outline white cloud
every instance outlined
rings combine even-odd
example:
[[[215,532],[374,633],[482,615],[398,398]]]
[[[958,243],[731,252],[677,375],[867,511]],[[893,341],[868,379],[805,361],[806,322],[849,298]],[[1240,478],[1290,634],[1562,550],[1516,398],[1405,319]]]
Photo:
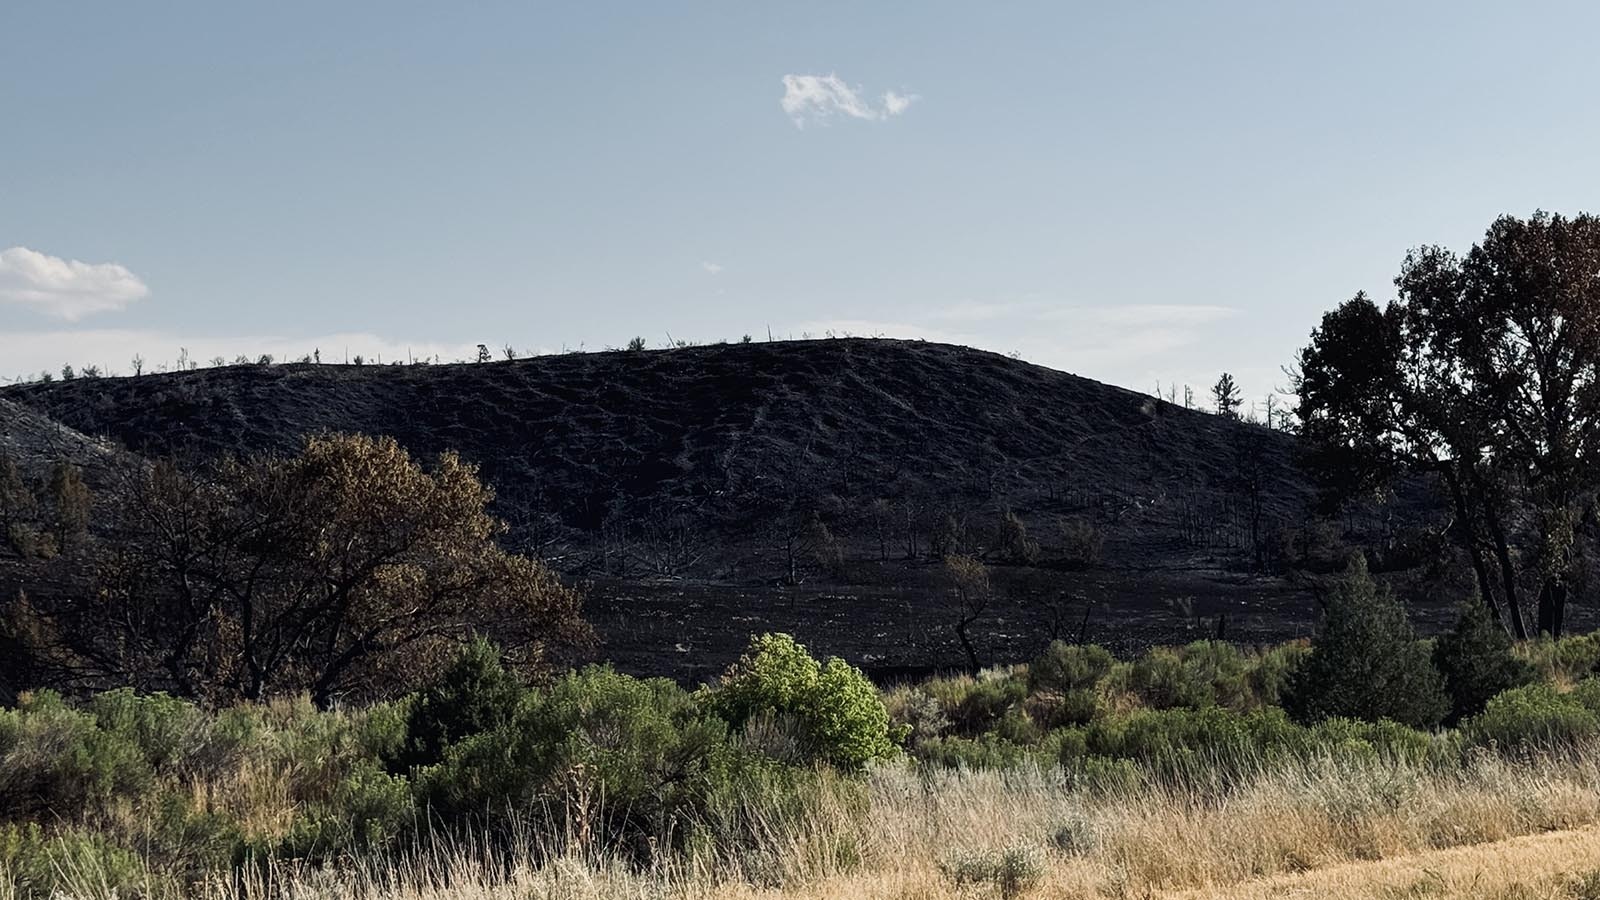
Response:
[[[0,250],[0,301],[31,306],[46,314],[73,321],[98,312],[118,310],[150,294],[143,281],[122,265],[111,263],[91,264],[52,256],[21,246]]]
[[[919,97],[913,94],[902,94],[892,91],[883,94],[881,105],[875,105],[863,97],[858,88],[853,88],[835,74],[824,75],[801,75],[789,74],[783,76],[784,94],[780,102],[782,107],[797,127],[803,128],[807,123],[824,123],[835,116],[874,121],[900,115]]]
[[[890,116],[898,115],[906,111],[913,102],[921,98],[917,95],[902,95],[892,91],[887,91],[883,97],[883,101],[885,113]]]
[[[724,266],[718,263],[709,261],[701,262],[701,268],[709,274],[714,275],[720,274],[724,270]]]

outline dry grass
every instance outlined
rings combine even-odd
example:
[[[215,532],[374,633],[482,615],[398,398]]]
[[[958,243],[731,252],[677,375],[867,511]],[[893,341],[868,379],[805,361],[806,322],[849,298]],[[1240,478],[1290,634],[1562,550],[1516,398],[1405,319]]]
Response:
[[[869,776],[869,811],[863,816],[843,789],[824,793],[801,817],[769,820],[758,853],[664,857],[649,869],[632,866],[576,842],[529,833],[518,836],[511,851],[462,844],[400,859],[369,859],[318,871],[279,867],[203,889],[209,900],[375,898],[415,900],[602,900],[754,900],[848,898],[919,900],[1014,896],[1075,898],[1482,897],[1512,900],[1600,898],[1600,878],[1570,875],[1600,869],[1600,751],[1517,763],[1485,754],[1461,768],[1437,772],[1407,762],[1329,757],[1205,787],[1092,790],[1053,770],[921,773],[907,766],[884,767]],[[87,871],[74,878],[73,897],[105,897]]]

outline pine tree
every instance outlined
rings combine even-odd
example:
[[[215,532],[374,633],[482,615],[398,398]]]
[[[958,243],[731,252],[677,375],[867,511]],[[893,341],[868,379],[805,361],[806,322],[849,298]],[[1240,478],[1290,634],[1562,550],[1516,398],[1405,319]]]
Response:
[[[1434,646],[1433,661],[1442,674],[1452,705],[1447,721],[1452,723],[1481,711],[1492,697],[1506,690],[1529,683],[1535,677],[1531,665],[1513,655],[1513,644],[1506,630],[1491,618],[1487,606],[1480,600],[1473,599],[1463,603],[1455,628],[1437,638]]]
[[[1231,373],[1223,372],[1212,388],[1212,392],[1217,414],[1227,418],[1237,419],[1239,415],[1238,411],[1242,403],[1242,397],[1239,389]]]
[[[1305,723],[1333,717],[1345,717],[1373,721],[1388,719],[1417,728],[1437,725],[1451,707],[1440,672],[1435,667],[1424,644],[1418,641],[1401,605],[1388,590],[1371,579],[1364,558],[1356,556],[1326,596],[1323,619],[1307,660],[1292,673],[1283,704],[1292,717]]]
[[[499,727],[510,721],[523,692],[522,685],[504,667],[499,650],[488,642],[480,639],[466,646],[436,680],[417,694],[408,712],[404,747],[392,762],[396,771],[403,772],[414,766],[429,765],[439,761],[448,746],[467,737]]]

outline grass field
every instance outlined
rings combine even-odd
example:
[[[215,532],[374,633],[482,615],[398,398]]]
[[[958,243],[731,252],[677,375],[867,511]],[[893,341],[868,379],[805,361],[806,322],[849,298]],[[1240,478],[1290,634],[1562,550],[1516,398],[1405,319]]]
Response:
[[[299,869],[287,863],[201,886],[200,896],[229,900],[251,897],[389,897],[419,900],[673,898],[757,899],[892,898],[899,900],[987,897],[1147,898],[1396,897],[1600,898],[1600,746],[1513,761],[1486,753],[1453,770],[1394,760],[1328,756],[1265,769],[1236,782],[1119,790],[1076,784],[1059,771],[1025,768],[993,772],[929,771],[892,763],[867,775],[865,801],[846,779],[830,780],[804,815],[773,818],[758,853],[664,857],[650,869],[628,864],[585,842],[584,815],[569,816],[561,832],[529,825],[510,845],[490,849],[467,840],[390,858],[375,854],[332,866]],[[63,874],[62,895],[75,898],[121,897],[91,867]]]

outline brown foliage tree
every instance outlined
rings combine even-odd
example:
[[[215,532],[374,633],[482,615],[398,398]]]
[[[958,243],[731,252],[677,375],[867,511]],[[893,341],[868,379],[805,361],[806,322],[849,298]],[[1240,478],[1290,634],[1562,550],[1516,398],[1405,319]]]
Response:
[[[471,465],[446,452],[429,472],[390,439],[335,435],[308,439],[298,456],[227,460],[194,472],[164,462],[132,473],[111,504],[109,528],[87,597],[48,609],[14,604],[10,633],[24,635],[41,669],[62,685],[131,684],[219,702],[306,691],[320,705],[337,697],[394,695],[414,685],[459,643],[478,633],[500,642],[514,662],[537,667],[550,647],[585,637],[578,598],[538,561],[505,552],[495,539],[505,526],[484,511],[492,495]]]

